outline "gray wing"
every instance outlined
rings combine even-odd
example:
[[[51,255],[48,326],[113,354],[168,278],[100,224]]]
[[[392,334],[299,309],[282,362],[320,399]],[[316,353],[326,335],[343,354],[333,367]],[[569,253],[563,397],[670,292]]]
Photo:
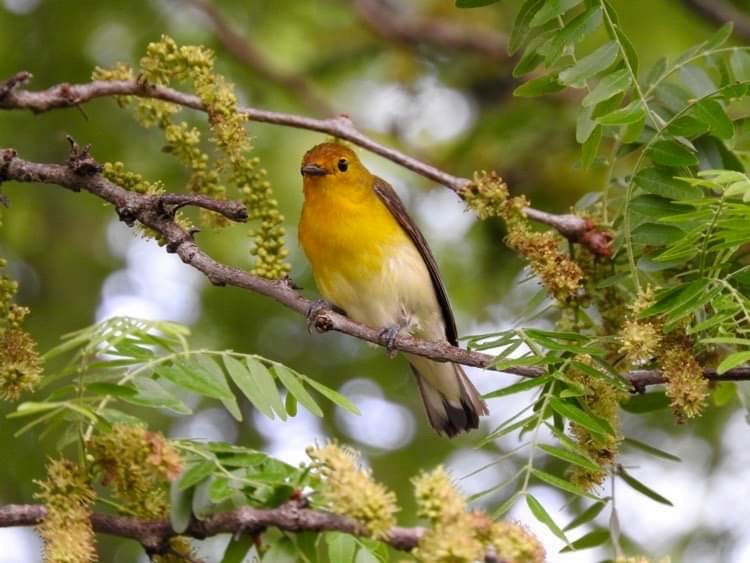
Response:
[[[374,190],[381,200],[386,206],[402,228],[409,236],[417,248],[427,267],[440,308],[445,326],[446,338],[452,345],[457,345],[457,331],[455,321],[447,295],[434,257],[423,235],[408,214],[404,205],[395,191],[389,184],[380,178],[375,177]]]

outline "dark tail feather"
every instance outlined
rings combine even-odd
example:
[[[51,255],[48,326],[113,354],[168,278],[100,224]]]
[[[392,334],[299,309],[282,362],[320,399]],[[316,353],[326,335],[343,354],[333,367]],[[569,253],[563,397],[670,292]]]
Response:
[[[442,366],[449,367],[453,370],[451,376],[456,378],[458,392],[455,397],[450,397],[430,383],[425,376],[421,375],[413,364],[411,367],[416,379],[430,424],[437,432],[451,437],[478,427],[479,423],[479,416],[488,414],[488,409],[476,389],[466,376],[462,368],[455,364],[443,363]]]

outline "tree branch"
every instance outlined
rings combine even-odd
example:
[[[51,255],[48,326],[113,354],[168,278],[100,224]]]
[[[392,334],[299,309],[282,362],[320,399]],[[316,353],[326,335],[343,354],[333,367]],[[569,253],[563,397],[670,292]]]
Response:
[[[477,53],[488,58],[503,61],[512,60],[506,49],[507,37],[492,30],[458,25],[446,20],[405,15],[382,0],[355,0],[353,4],[355,11],[366,25],[375,33],[387,40],[411,47],[422,45],[430,45],[450,49]]]
[[[316,113],[323,115],[334,115],[334,111],[326,101],[316,93],[315,88],[302,75],[282,70],[276,67],[250,42],[234,30],[218,9],[208,0],[181,0],[182,2],[192,6],[202,13],[208,20],[213,28],[216,38],[228,53],[240,62],[269,81],[278,85],[290,92]]]
[[[158,520],[143,520],[131,517],[99,513],[94,513],[90,519],[95,532],[134,540],[139,542],[148,553],[165,553],[168,549],[170,538],[179,535],[202,539],[223,533],[258,535],[271,526],[287,532],[320,531],[338,531],[357,536],[368,537],[367,530],[352,519],[329,512],[306,508],[303,502],[293,500],[271,509],[260,509],[246,506],[227,512],[212,515],[203,520],[192,519],[186,530],[180,534],[174,531],[168,519]],[[10,505],[0,506],[0,527],[36,526],[43,521],[47,513],[46,507],[39,504],[25,505]],[[418,527],[412,528],[394,527],[384,541],[397,550],[410,551],[416,547],[424,530]],[[498,562],[497,558],[489,553],[485,561]]]
[[[733,31],[735,35],[745,40],[750,40],[750,19],[747,14],[739,10],[729,3],[723,0],[683,0],[683,4],[700,16],[709,21],[719,25],[723,25],[730,22],[734,24]]]
[[[120,81],[94,81],[83,84],[60,84],[41,91],[28,91],[20,87],[32,77],[28,72],[21,72],[0,84],[0,109],[27,109],[35,113],[41,113],[55,109],[76,106],[97,98],[115,96],[133,96],[158,99],[201,111],[207,111],[198,97],[162,86],[148,84],[138,80]],[[431,165],[379,143],[360,132],[345,114],[325,119],[319,119],[284,113],[246,107],[239,110],[252,121],[315,131],[335,136],[353,143],[449,188],[461,198],[463,189],[471,180],[452,175]],[[596,255],[609,257],[611,253],[611,235],[598,227],[591,221],[573,214],[556,215],[531,208],[524,208],[528,217],[556,229],[571,242],[580,243]]]
[[[188,265],[200,271],[215,285],[229,285],[245,289],[268,297],[303,315],[307,315],[314,303],[297,292],[290,279],[270,280],[254,276],[243,270],[219,263],[206,254],[195,242],[193,235],[174,221],[174,209],[167,206],[194,205],[218,212],[232,220],[245,221],[247,214],[238,202],[212,200],[203,196],[172,194],[147,195],[129,191],[109,181],[99,173],[100,167],[91,156],[87,147],[82,149],[74,144],[66,165],[34,163],[18,158],[14,149],[0,149],[0,182],[9,180],[57,185],[74,191],[85,190],[113,205],[121,220],[130,225],[137,221],[160,234],[166,242],[166,252],[175,253]],[[527,377],[537,377],[544,374],[544,368],[526,366],[504,367],[499,371],[494,365],[494,356],[453,346],[446,342],[421,340],[407,335],[398,335],[393,343],[393,348],[439,361],[445,361]],[[324,309],[316,314],[312,321],[319,332],[336,331],[382,346],[386,345],[380,329],[368,327],[330,309]],[[657,370],[640,370],[624,375],[632,384],[634,391],[642,391],[647,386],[665,382],[662,376]],[[705,377],[717,381],[750,380],[750,367],[734,368],[721,375],[710,369],[705,371]]]

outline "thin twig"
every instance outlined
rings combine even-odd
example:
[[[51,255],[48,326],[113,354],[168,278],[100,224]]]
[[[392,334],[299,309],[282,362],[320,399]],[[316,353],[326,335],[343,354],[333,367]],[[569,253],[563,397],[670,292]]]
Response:
[[[19,87],[31,76],[25,73],[23,82],[8,85],[9,81],[0,84],[0,109],[28,109],[35,113],[41,113],[59,108],[75,106],[97,98],[130,95],[139,97],[159,99],[201,111],[206,111],[199,98],[167,87],[152,85],[137,80],[115,81],[94,81],[83,84],[60,84],[41,91],[29,91]],[[471,180],[452,175],[429,164],[374,141],[359,131],[346,115],[320,119],[248,107],[239,109],[252,121],[315,131],[341,138],[392,161],[412,171],[449,188],[460,196]],[[584,245],[593,253],[600,256],[610,256],[611,235],[597,226],[591,221],[573,214],[558,215],[531,208],[524,208],[525,213],[532,219],[554,228],[571,241]]]
[[[165,247],[168,252],[176,253],[186,264],[200,271],[215,285],[229,285],[245,289],[268,297],[303,315],[307,315],[313,303],[297,292],[291,280],[270,280],[254,276],[243,270],[219,263],[206,254],[196,243],[192,235],[175,222],[173,214],[168,205],[194,205],[216,211],[233,220],[245,220],[246,214],[238,210],[238,203],[231,201],[214,201],[204,197],[172,194],[148,195],[129,191],[109,181],[99,173],[100,167],[86,149],[74,145],[66,165],[34,163],[19,158],[13,149],[0,149],[0,182],[8,180],[56,185],[76,191],[85,190],[113,205],[121,220],[130,225],[137,221],[160,234],[166,243]],[[537,377],[544,374],[543,368],[524,366],[503,367],[501,371],[494,367],[494,356],[453,346],[446,342],[421,340],[407,335],[398,335],[392,344],[395,349],[441,361],[445,361],[518,375],[524,377]],[[322,309],[313,320],[314,325],[320,332],[337,331],[382,346],[386,346],[381,330],[358,323],[330,309]],[[641,370],[625,375],[632,382],[634,392],[642,390],[647,386],[665,382],[662,376],[657,370]],[[750,380],[750,366],[734,369],[720,375],[713,370],[706,370],[705,374],[708,379],[719,381]]]

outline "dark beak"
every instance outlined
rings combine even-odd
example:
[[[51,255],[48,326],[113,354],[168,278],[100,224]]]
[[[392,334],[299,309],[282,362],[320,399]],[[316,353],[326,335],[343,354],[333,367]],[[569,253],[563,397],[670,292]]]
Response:
[[[314,164],[309,164],[302,166],[301,171],[302,175],[317,176],[322,176],[327,174],[326,170],[318,165]]]

